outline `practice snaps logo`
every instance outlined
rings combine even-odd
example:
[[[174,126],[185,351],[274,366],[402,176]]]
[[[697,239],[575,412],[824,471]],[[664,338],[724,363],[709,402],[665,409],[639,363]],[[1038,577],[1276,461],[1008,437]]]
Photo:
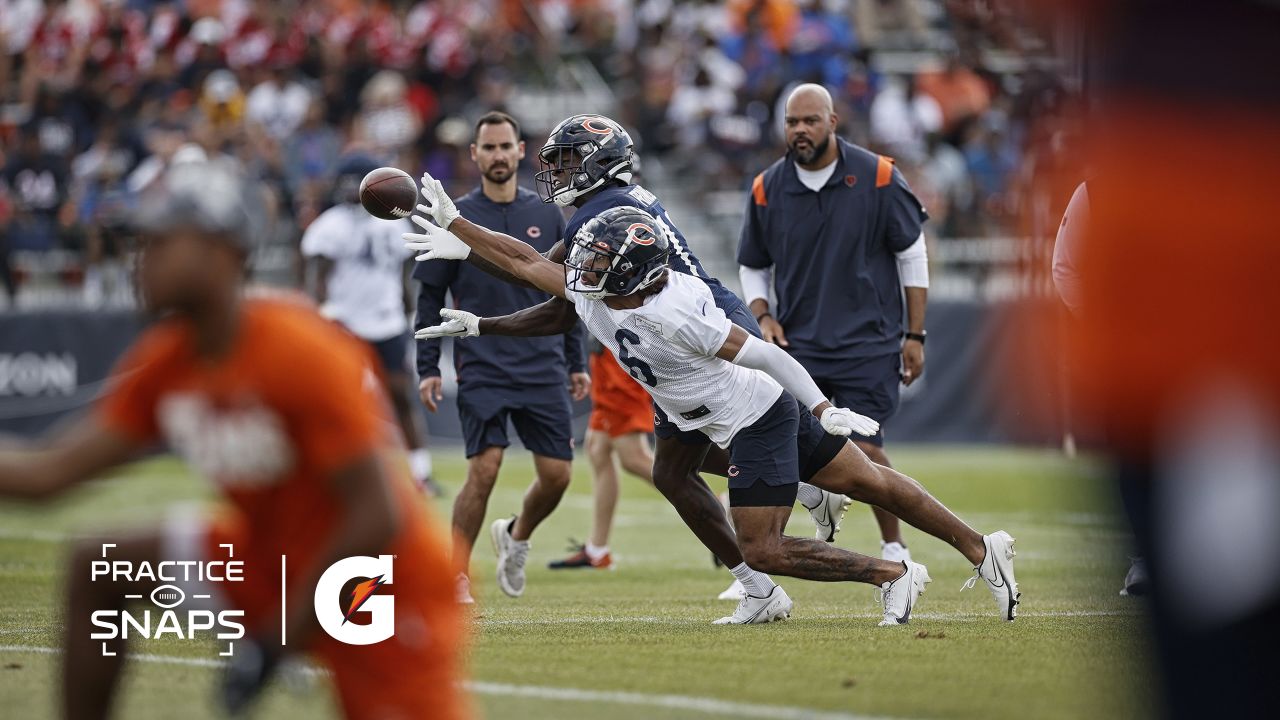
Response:
[[[394,597],[385,593],[384,587],[393,583],[393,555],[355,556],[344,559],[330,566],[320,578],[315,591],[314,606],[317,619],[324,630],[335,639],[350,645],[367,645],[377,643],[392,637],[395,631],[394,612]]]
[[[219,655],[230,656],[234,651],[234,641],[245,636],[242,610],[214,609],[211,593],[189,593],[182,588],[211,590],[220,583],[244,581],[243,560],[234,560],[234,547],[229,544],[219,545],[227,554],[226,560],[139,562],[108,559],[109,549],[116,547],[116,543],[102,543],[101,559],[90,561],[91,581],[124,582],[135,584],[157,584],[147,597],[141,594],[124,594],[124,600],[149,600],[152,606],[140,610],[118,609],[96,610],[91,613],[91,623],[97,629],[91,633],[91,639],[102,641],[102,656],[112,656],[117,654],[109,650],[107,641],[134,638],[156,639],[165,637],[191,641],[214,633],[217,640],[228,642]]]

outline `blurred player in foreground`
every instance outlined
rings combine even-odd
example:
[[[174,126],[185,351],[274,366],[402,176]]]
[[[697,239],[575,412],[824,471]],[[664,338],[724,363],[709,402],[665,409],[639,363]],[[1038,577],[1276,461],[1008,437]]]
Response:
[[[244,582],[189,585],[186,595],[222,592],[230,608],[244,610],[245,637],[237,641],[219,694],[227,711],[240,713],[260,691],[285,653],[312,652],[330,668],[343,711],[349,718],[466,717],[457,666],[463,638],[457,608],[448,592],[451,571],[444,545],[403,468],[403,451],[369,352],[344,331],[298,303],[241,298],[250,240],[250,203],[237,174],[223,165],[201,162],[173,168],[145,203],[138,289],[149,310],[160,318],[133,346],[116,369],[114,384],[95,410],[64,431],[33,444],[0,451],[0,497],[46,499],[132,459],[162,440],[217,487],[226,500],[216,514],[177,514],[159,527],[124,532],[75,545],[70,567],[62,692],[67,718],[98,718],[106,715],[126,653],[124,640],[91,640],[93,611],[124,609],[126,593],[147,596],[159,583],[136,578],[91,579],[90,562],[100,557],[102,540],[113,542],[112,559],[140,565],[222,558],[219,544],[230,543],[244,564]],[[318,625],[314,603],[319,576],[339,559],[361,556],[394,555],[394,636],[370,645],[349,645],[333,639]],[[286,584],[288,604],[281,608],[281,584]]]
[[[742,581],[747,592],[733,614],[715,624],[748,624],[788,618],[793,602],[766,573],[823,581],[857,581],[877,586],[884,604],[883,626],[905,624],[930,577],[924,565],[910,561],[894,562],[842,550],[820,540],[784,535],[801,480],[882,508],[956,548],[976,569],[966,588],[981,578],[988,583],[1002,620],[1014,620],[1019,596],[1013,572],[1013,539],[1003,530],[984,537],[960,520],[911,478],[876,464],[844,438],[854,432],[868,437],[879,430],[875,421],[831,404],[801,366],[779,347],[754,337],[726,317],[704,281],[667,268],[673,245],[657,219],[639,209],[622,207],[606,210],[574,233],[564,265],[548,260],[526,244],[463,220],[439,182],[424,174],[422,194],[429,206],[419,206],[439,227],[415,216],[425,234],[406,236],[411,248],[432,253],[435,243],[463,242],[498,267],[572,303],[588,332],[613,352],[618,363],[639,378],[655,403],[684,433],[696,432],[730,453],[730,498],[738,547],[754,575]],[[444,325],[458,336],[481,335],[480,319],[473,316],[452,319]],[[489,320],[485,330],[501,334],[503,318]]]
[[[468,571],[472,549],[479,534],[508,443],[509,420],[533,457],[536,475],[525,494],[519,515],[497,519],[490,525],[490,537],[498,556],[497,583],[506,595],[518,598],[525,590],[525,567],[532,533],[558,505],[570,483],[573,446],[570,386],[575,400],[585,399],[591,383],[585,367],[582,329],[571,326],[563,336],[532,338],[486,338],[479,342],[455,346],[455,361],[458,377],[458,410],[466,442],[467,477],[453,504],[454,561],[458,569],[456,593],[460,603],[472,603]],[[459,200],[459,208],[471,222],[522,236],[538,248],[550,250],[563,236],[564,221],[559,211],[540,202],[536,194],[519,186],[516,172],[525,150],[516,120],[505,113],[490,112],[478,120],[470,152],[481,173],[481,186]],[[455,307],[484,314],[505,314],[547,300],[546,292],[500,281],[465,261],[418,263],[412,275],[421,282],[416,323],[420,327],[434,323],[450,292]],[[441,397],[440,338],[418,335],[419,392],[426,407],[434,412]]]
[[[300,248],[311,268],[312,294],[325,317],[335,320],[372,347],[381,363],[385,383],[409,451],[410,467],[416,481],[438,495],[438,489],[431,480],[431,455],[425,444],[422,424],[410,401],[410,376],[408,370],[407,272],[410,256],[404,249],[399,235],[411,228],[406,220],[382,220],[367,213],[359,203],[359,186],[364,176],[379,166],[371,158],[353,154],[341,159],[334,189],[334,205],[322,213],[305,229]]]
[[[598,350],[590,355],[592,409],[586,436],[586,449],[592,467],[593,483],[593,517],[589,540],[581,546],[572,548],[572,554],[566,558],[548,563],[551,569],[593,568],[608,569],[613,567],[609,542],[620,491],[617,464],[629,473],[653,484],[653,453],[649,446],[648,435],[653,429],[652,403],[648,395],[629,374],[619,367],[609,350],[595,343]]]

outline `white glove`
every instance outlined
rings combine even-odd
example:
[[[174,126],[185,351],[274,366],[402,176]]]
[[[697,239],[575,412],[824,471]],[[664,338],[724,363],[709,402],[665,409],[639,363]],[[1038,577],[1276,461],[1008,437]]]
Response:
[[[466,311],[444,308],[439,313],[444,322],[440,324],[418,330],[415,334],[415,339],[429,339],[441,337],[472,337],[480,335],[478,327],[479,317],[472,313]]]
[[[421,193],[427,204],[417,206],[418,210],[430,216],[440,228],[447,229],[452,222],[459,217],[460,213],[453,202],[445,192],[441,183],[429,174],[424,172],[421,181]]]
[[[471,248],[455,235],[434,225],[425,218],[414,214],[409,219],[425,232],[421,234],[409,233],[401,234],[407,249],[423,253],[416,256],[417,261],[438,260],[464,260],[471,254]],[[418,206],[420,210],[426,211],[423,206]]]
[[[831,406],[822,412],[820,422],[824,430],[830,434],[840,436],[848,436],[853,432],[869,437],[875,435],[879,430],[878,422],[868,417],[856,413],[848,409]]]

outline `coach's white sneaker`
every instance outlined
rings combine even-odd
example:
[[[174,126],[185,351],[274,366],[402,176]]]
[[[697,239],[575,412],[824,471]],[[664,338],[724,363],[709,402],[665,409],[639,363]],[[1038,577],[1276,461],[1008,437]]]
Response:
[[[852,502],[847,496],[822,490],[823,497],[821,502],[813,508],[809,508],[809,512],[815,524],[815,539],[829,543],[833,542],[840,529],[840,524]]]
[[[925,586],[931,579],[925,566],[911,561],[905,561],[903,575],[894,581],[885,583],[876,590],[877,602],[884,604],[883,618],[878,626],[893,626],[909,623],[912,612],[921,594],[925,593]]]
[[[459,573],[456,580],[455,592],[456,602],[463,605],[470,605],[476,602],[471,594],[469,578],[465,573]]]
[[[1002,619],[1006,621],[1013,621],[1016,617],[1016,611],[1020,596],[1013,569],[1013,559],[1016,554],[1013,548],[1015,540],[1004,530],[983,537],[986,555],[980,565],[975,568],[975,574],[962,586],[962,590],[974,587],[979,578],[986,581],[993,596]]]
[[[714,621],[713,625],[740,624],[761,624],[789,618],[793,603],[780,585],[775,585],[770,594],[764,598],[758,598],[746,595],[741,599],[733,614]]]
[[[729,587],[718,595],[718,600],[740,600],[746,597],[747,593],[741,581],[735,579]]]
[[[908,548],[896,541],[887,543],[882,541],[882,559],[894,562],[911,562],[911,556]]]
[[[497,558],[497,578],[499,586],[504,593],[512,597],[520,597],[525,589],[525,566],[529,549],[529,541],[516,541],[511,537],[510,530],[516,520],[513,516],[509,519],[499,519],[491,525],[490,532]]]

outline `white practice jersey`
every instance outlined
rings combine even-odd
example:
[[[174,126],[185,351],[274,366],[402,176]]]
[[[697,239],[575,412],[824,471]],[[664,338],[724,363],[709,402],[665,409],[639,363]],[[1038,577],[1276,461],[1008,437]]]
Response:
[[[782,388],[773,378],[763,372],[742,367],[714,356],[728,337],[733,324],[718,306],[704,281],[680,272],[668,272],[667,285],[658,293],[647,298],[644,305],[637,309],[611,310],[603,301],[591,300],[572,292],[566,293],[587,330],[611,351],[616,361],[652,396],[655,402],[681,430],[699,430],[718,445],[724,448],[738,431],[752,424],[770,409],[782,393]]]
[[[384,220],[373,217],[357,204],[341,204],[328,209],[317,217],[305,231],[301,245],[302,253],[308,258],[322,256],[331,259],[334,265],[329,277],[324,312],[363,339],[374,342],[393,338],[409,329],[403,305],[404,263],[413,253],[404,247],[402,233],[415,231],[407,220]]]

